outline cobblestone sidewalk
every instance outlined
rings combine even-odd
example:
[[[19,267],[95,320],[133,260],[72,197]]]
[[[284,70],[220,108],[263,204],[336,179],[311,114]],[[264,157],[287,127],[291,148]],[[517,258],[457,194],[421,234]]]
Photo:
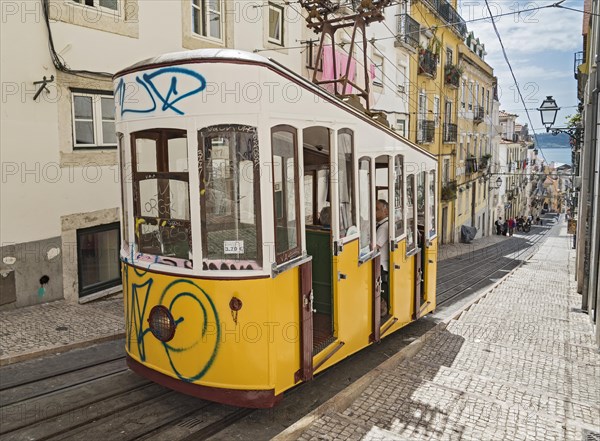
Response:
[[[534,256],[482,299],[441,330],[428,335],[425,344],[414,356],[386,366],[350,405],[341,408],[331,404],[325,412],[300,433],[290,437],[282,434],[276,439],[334,440],[582,440],[586,430],[600,432],[600,356],[595,344],[588,316],[578,311],[582,299],[576,292],[573,276],[574,261],[565,224],[561,222],[553,230]]]
[[[0,366],[52,353],[60,352],[96,342],[117,338],[124,335],[124,308],[121,294],[108,299],[96,301],[84,304],[72,304],[65,301],[60,301],[5,311],[0,311]]]

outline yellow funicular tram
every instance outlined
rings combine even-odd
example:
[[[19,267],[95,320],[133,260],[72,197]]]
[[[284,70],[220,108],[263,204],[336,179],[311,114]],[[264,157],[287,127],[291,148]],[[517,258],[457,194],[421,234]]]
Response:
[[[198,50],[166,55],[140,62],[118,73],[114,78],[117,126],[122,174],[123,239],[121,252],[126,318],[126,346],[128,363],[132,370],[170,388],[211,400],[247,407],[273,407],[283,392],[434,309],[437,247],[436,220],[436,158],[364,114],[271,60],[237,50]],[[389,211],[388,234],[381,249],[375,244],[382,213],[376,213],[377,201]]]

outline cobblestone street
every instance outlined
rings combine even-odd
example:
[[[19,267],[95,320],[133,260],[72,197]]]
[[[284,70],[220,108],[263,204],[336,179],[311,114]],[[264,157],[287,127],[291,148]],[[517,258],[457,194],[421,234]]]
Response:
[[[8,364],[41,356],[47,354],[63,352],[67,350],[100,342],[106,340],[114,339],[124,335],[124,314],[122,294],[107,299],[83,304],[74,304],[63,300],[49,303],[22,308],[16,311],[8,310],[0,312],[0,365]]]
[[[576,292],[573,274],[574,256],[564,223],[559,223],[534,255],[503,282],[454,320],[430,332],[424,345],[413,357],[389,361],[355,399],[346,407],[332,403],[301,431],[287,430],[277,439],[334,440],[582,440],[587,430],[598,432],[600,425],[600,356],[595,346],[592,327],[588,316],[580,312],[581,298]]]

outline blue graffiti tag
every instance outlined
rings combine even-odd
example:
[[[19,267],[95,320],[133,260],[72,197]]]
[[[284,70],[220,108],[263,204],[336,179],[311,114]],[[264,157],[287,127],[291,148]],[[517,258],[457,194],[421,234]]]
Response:
[[[197,330],[197,339],[190,345],[186,347],[176,347],[166,342],[161,342],[173,371],[182,381],[192,382],[202,378],[211,367],[218,353],[221,332],[217,310],[210,296],[200,287],[193,282],[185,279],[180,279],[172,282],[164,289],[157,304],[164,304],[167,296],[172,298],[168,306],[169,312],[173,313],[173,309],[178,300],[185,298],[190,298],[198,304],[200,309],[196,314],[201,313],[202,328]],[[126,274],[127,296],[127,322],[128,348],[130,352],[132,340],[135,340],[140,358],[142,362],[146,362],[145,336],[152,331],[144,322],[151,290],[154,280],[150,278],[142,284],[133,283],[129,285],[128,270]],[[208,349],[209,358],[204,365],[200,367],[199,371],[191,376],[185,376],[177,368],[171,353],[181,353],[196,347],[202,338],[206,337],[210,315],[214,317],[216,330],[214,347]],[[180,317],[175,320],[175,327],[184,322],[185,317]],[[205,302],[198,297],[197,293],[189,292],[188,290],[200,292],[204,298]]]
[[[140,285],[134,284],[131,285],[131,297],[128,314],[128,349],[130,349],[133,331],[135,334],[137,344],[138,352],[142,361],[145,361],[146,357],[144,341],[144,337],[148,330],[144,328],[143,318],[146,316],[146,310],[150,291],[153,283],[153,279],[149,279],[149,280]],[[139,295],[137,290],[141,290],[145,288],[145,294]],[[140,306],[140,297],[143,298],[143,306]]]
[[[126,113],[149,113],[154,112],[157,108],[157,100],[162,104],[160,109],[164,112],[169,109],[180,115],[186,114],[174,105],[189,97],[197,94],[203,91],[206,87],[206,80],[202,75],[192,70],[180,67],[167,67],[155,71],[151,73],[144,73],[141,78],[136,75],[135,81],[143,87],[153,104],[149,108],[141,109],[125,108],[126,90],[126,85],[123,79],[121,79],[116,89],[116,91],[121,109],[121,117]],[[178,87],[178,76],[183,77],[190,77],[198,81],[198,86],[187,92],[182,94]],[[155,80],[164,75],[172,75],[169,82],[168,90],[164,93],[158,90]]]
[[[164,342],[163,345],[167,354],[171,367],[177,376],[182,380],[188,382],[192,382],[202,378],[211,367],[218,353],[220,338],[220,327],[218,315],[215,305],[209,295],[200,287],[193,282],[185,279],[181,279],[173,282],[168,285],[163,292],[159,303],[163,303],[168,292],[172,288],[176,286],[189,285],[198,289],[203,294],[207,301],[214,316],[216,329],[215,342],[209,358],[196,374],[192,376],[184,376],[176,367],[170,352],[184,352],[196,346],[199,340],[190,346],[185,348],[177,348]],[[169,310],[172,314],[172,308],[178,300],[185,297],[189,297],[196,301],[202,310],[203,314],[203,324],[200,336],[204,337],[206,333],[209,318],[205,307],[202,301],[197,297],[191,293],[187,292],[179,292],[172,300],[169,306]]]

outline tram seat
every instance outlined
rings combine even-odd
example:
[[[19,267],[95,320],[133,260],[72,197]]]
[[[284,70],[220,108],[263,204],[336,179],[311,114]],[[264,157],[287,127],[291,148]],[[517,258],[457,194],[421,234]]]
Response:
[[[317,313],[331,314],[332,310],[332,262],[330,238],[330,231],[325,229],[310,229],[306,228],[306,239],[307,253],[312,256],[313,295],[314,295],[313,307]]]

